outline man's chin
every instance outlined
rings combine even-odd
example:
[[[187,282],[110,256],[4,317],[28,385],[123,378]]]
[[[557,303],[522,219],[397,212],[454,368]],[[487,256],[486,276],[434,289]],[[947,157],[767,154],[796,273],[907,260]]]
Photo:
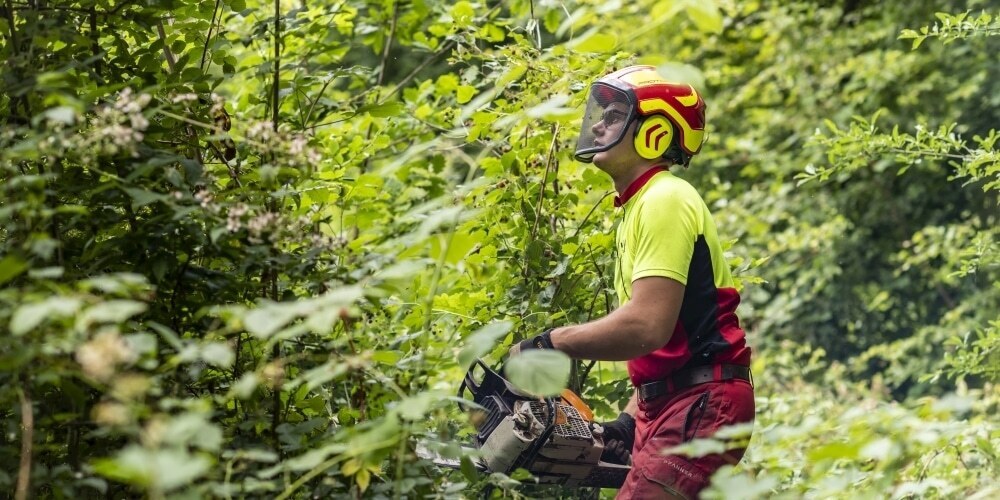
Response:
[[[592,159],[592,163],[599,169],[603,171],[606,171],[605,167],[606,163],[606,152],[599,152],[594,155]]]

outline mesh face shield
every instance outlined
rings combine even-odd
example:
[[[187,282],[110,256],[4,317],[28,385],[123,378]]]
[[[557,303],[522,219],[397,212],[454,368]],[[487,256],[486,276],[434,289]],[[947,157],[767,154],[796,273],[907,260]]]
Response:
[[[618,144],[623,138],[630,122],[635,118],[636,106],[631,93],[604,82],[597,81],[591,87],[581,127],[580,134],[574,155],[578,161],[590,163],[596,153],[606,151]]]

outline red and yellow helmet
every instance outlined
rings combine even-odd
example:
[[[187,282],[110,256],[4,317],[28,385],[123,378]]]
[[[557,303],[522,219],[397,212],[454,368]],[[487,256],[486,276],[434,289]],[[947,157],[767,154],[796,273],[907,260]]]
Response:
[[[657,72],[653,66],[640,65],[628,67],[604,76],[592,84],[575,154],[578,160],[590,163],[595,154],[610,149],[622,140],[632,120],[639,120],[633,140],[636,152],[645,159],[654,159],[663,157],[674,158],[685,165],[700,151],[704,138],[705,104],[701,96],[691,85],[669,82]]]

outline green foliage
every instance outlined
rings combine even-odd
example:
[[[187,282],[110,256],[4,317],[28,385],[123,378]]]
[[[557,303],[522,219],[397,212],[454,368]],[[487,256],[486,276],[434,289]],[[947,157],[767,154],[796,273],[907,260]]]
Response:
[[[733,2],[386,2],[82,2],[8,2],[0,7],[0,121],[0,326],[0,426],[0,487],[38,497],[473,497],[487,484],[504,496],[578,494],[528,489],[526,473],[480,477],[459,445],[471,432],[451,395],[474,358],[498,363],[512,343],[559,324],[589,321],[613,309],[611,184],[604,175],[571,159],[587,81],[636,61],[655,64],[702,89],[709,104],[709,142],[684,175],[700,189],[716,214],[744,298],[740,313],[755,349],[759,415],[747,461],[718,475],[713,493],[724,498],[834,496],[845,490],[875,497],[991,495],[1000,445],[995,422],[998,342],[997,165],[993,116],[1000,107],[993,60],[998,37],[982,36],[906,51],[898,33],[957,6],[782,4]],[[601,417],[612,417],[631,393],[622,363],[571,363],[556,353],[529,353],[511,365],[511,377],[533,393],[556,393],[566,384],[583,395]],[[996,17],[944,16],[913,39],[993,34]],[[447,472],[414,455],[417,441],[460,461],[464,468]],[[715,449],[707,442],[690,444],[691,453]]]
[[[918,48],[922,42],[929,38],[938,38],[947,43],[973,36],[993,36],[1000,33],[1000,23],[990,13],[982,12],[977,16],[970,16],[970,11],[955,15],[944,12],[939,12],[935,14],[939,21],[932,25],[922,27],[918,30],[906,29],[901,31],[899,39],[913,39],[913,49]]]
[[[758,396],[756,428],[748,453],[739,469],[725,468],[716,474],[706,498],[795,498],[812,497],[835,498],[947,498],[969,495],[973,490],[986,497],[998,492],[994,479],[998,471],[997,439],[998,430],[991,416],[1000,402],[994,390],[971,389],[959,384],[955,393],[943,398],[921,398],[901,403],[885,400],[887,389],[881,376],[867,384],[847,380],[847,367],[807,347],[789,342],[779,351],[755,360],[757,387],[776,387]]]

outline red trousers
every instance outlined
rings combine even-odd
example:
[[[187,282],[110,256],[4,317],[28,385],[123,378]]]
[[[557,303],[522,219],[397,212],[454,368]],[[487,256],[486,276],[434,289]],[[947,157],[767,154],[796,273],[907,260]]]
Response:
[[[633,466],[616,498],[641,500],[678,498],[695,499],[709,483],[712,474],[724,465],[738,463],[745,451],[745,447],[729,450],[724,453],[692,458],[676,455],[662,455],[661,450],[698,438],[710,438],[719,428],[735,424],[754,422],[754,402],[752,385],[744,380],[733,379],[701,384],[640,403],[636,417],[636,434],[632,457]]]

